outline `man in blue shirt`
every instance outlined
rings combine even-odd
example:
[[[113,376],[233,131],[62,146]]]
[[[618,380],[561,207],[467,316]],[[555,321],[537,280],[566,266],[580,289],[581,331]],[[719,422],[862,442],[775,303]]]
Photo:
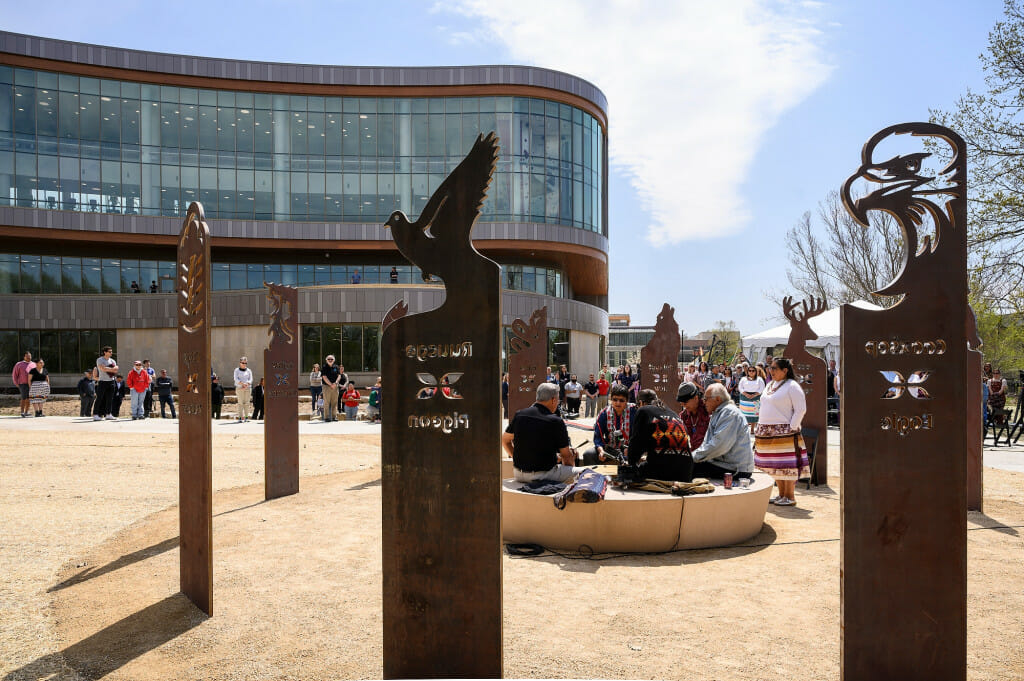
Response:
[[[753,458],[748,425],[745,418],[729,397],[728,392],[722,384],[712,383],[705,391],[705,400],[706,408],[711,414],[707,432],[702,444],[691,453],[694,461],[693,477],[722,478],[725,472],[733,473],[736,478],[749,478],[754,470]]]

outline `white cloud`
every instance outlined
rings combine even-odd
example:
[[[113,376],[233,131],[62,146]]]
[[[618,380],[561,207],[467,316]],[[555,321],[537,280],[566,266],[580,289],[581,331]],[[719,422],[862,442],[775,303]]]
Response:
[[[747,224],[751,216],[739,191],[762,138],[784,112],[796,105],[823,83],[832,70],[821,48],[825,38],[816,21],[825,23],[818,3],[795,0],[693,0],[655,3],[617,0],[459,0],[445,8],[481,21],[494,38],[506,45],[514,60],[568,72],[593,82],[609,97],[610,161],[630,179],[651,219],[647,237],[654,244],[718,236],[737,232]]]

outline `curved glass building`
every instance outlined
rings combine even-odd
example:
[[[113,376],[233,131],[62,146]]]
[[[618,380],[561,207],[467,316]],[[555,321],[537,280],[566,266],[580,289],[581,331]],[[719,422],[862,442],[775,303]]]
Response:
[[[100,345],[112,344],[122,362],[149,357],[159,369],[176,367],[173,280],[176,237],[189,202],[202,201],[213,238],[214,338],[215,369],[226,372],[242,354],[254,359],[258,376],[268,321],[262,285],[266,280],[299,286],[303,368],[333,352],[352,374],[375,374],[379,367],[379,320],[397,299],[405,299],[413,313],[437,306],[444,287],[427,281],[398,252],[382,224],[395,209],[415,218],[438,185],[468,151],[478,134],[497,131],[502,152],[474,237],[476,248],[502,265],[504,325],[547,305],[550,326],[549,361],[570,363],[581,372],[597,369],[607,331],[607,104],[602,92],[586,81],[551,70],[509,66],[422,68],[339,67],[247,62],[134,51],[0,32],[0,367],[17,361],[25,349],[43,357],[66,385],[92,364]]]

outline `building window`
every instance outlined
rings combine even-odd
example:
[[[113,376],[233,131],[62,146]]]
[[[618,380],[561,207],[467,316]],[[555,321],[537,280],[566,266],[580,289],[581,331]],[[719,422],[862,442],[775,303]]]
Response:
[[[41,358],[46,362],[46,367],[51,374],[77,374],[93,368],[103,346],[108,345],[116,349],[117,335],[115,330],[0,330],[0,371],[11,372],[15,363],[21,360],[25,352],[31,352],[33,360]]]

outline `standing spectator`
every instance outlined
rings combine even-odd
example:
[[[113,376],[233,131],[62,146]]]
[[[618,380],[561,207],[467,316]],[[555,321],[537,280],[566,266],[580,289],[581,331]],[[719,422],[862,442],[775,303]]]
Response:
[[[317,403],[323,391],[323,386],[320,367],[320,363],[314,363],[309,376],[309,389],[311,397],[312,414],[317,412]]]
[[[988,381],[989,387],[988,403],[994,424],[1002,424],[1006,417],[999,411],[1005,408],[1007,389],[1007,381],[1001,377],[1001,369],[997,368],[993,371],[992,378]]]
[[[609,387],[614,380],[615,376],[614,371],[611,371],[608,365],[604,364],[600,373],[600,377],[604,378],[608,382]],[[598,407],[599,411],[602,407]]]
[[[752,433],[758,419],[759,406],[761,395],[765,387],[765,382],[757,373],[756,366],[747,366],[745,373],[745,377],[740,379],[738,386],[740,393],[740,401],[739,408],[749,424]]]
[[[611,387],[611,383],[608,377],[607,365],[605,365],[605,371],[602,372],[597,382],[598,393],[596,411],[599,413],[608,407],[608,395]]]
[[[169,405],[172,419],[176,419],[176,412],[172,393],[173,383],[172,379],[168,376],[166,370],[161,370],[160,375],[155,381],[155,388],[159,399],[161,418],[166,418],[165,406]]]
[[[141,290],[138,284],[135,280],[132,280],[130,286],[130,291],[134,294],[141,293]]]
[[[116,420],[119,416],[119,410],[127,394],[128,389],[124,377],[120,374],[116,374],[114,381],[114,385],[113,394],[111,402],[111,415],[107,420]]]
[[[211,410],[213,419],[218,421],[221,417],[221,411],[225,393],[222,385],[220,384],[218,375],[214,374],[212,377],[211,394]]]
[[[631,365],[627,363],[624,367],[622,373],[617,378],[619,384],[627,388],[631,401],[633,398],[633,387],[637,377],[633,373]]]
[[[592,418],[596,416],[596,408],[598,396],[598,388],[596,383],[594,374],[590,373],[588,382],[583,385],[583,389],[586,397],[585,418]]]
[[[30,397],[30,403],[34,407],[35,417],[43,417],[43,406],[50,393],[50,383],[44,360],[40,358],[36,363],[35,367],[29,371]]]
[[[129,372],[126,383],[127,387],[130,392],[130,407],[132,420],[144,419],[144,408],[145,398],[150,386],[150,378],[148,374],[140,361],[133,362],[133,369]]]
[[[583,393],[583,386],[579,383],[575,374],[572,374],[564,387],[568,416],[573,417],[578,417]]]
[[[390,282],[393,284],[397,284],[399,280],[399,275],[396,266],[392,266],[390,273]]]
[[[779,489],[779,495],[769,501],[780,506],[795,506],[795,489],[797,479],[809,476],[809,463],[801,432],[802,419],[806,411],[806,401],[804,393],[796,379],[790,360],[779,357],[770,366],[773,380],[762,393],[759,417],[755,430],[755,465],[761,470],[772,475]]]
[[[323,422],[331,422],[336,420],[337,414],[340,383],[343,375],[339,367],[335,365],[335,357],[329,354],[325,359],[325,363],[321,370],[321,377],[323,388],[323,398],[324,404],[323,411]]]
[[[32,361],[30,352],[25,352],[23,356],[23,360],[15,364],[12,373],[12,380],[19,391],[21,412],[21,417],[28,417],[30,406],[29,373],[36,365]]]
[[[350,280],[352,284],[361,284],[361,276],[359,270],[355,269],[352,275]]]
[[[682,376],[682,382],[687,383],[696,383],[697,372],[696,371],[695,365],[691,363],[687,367]]]
[[[153,396],[154,384],[156,377],[156,371],[151,367],[151,363],[150,359],[143,359],[143,367],[150,379],[150,384],[144,397],[143,410],[143,414],[142,418],[148,418],[153,410]]]
[[[253,375],[251,371],[248,367],[248,358],[244,356],[239,359],[239,366],[234,369],[233,376],[234,385],[238,408],[238,420],[245,422],[248,418],[250,409]]]
[[[261,420],[265,419],[264,411],[265,391],[265,378],[261,378],[258,384],[253,388],[252,393],[253,411],[252,420]]]
[[[93,380],[93,372],[85,370],[83,378],[79,382],[77,387],[80,398],[80,417],[87,417],[91,415],[93,403],[95,402],[96,394],[95,384]]]
[[[358,409],[360,402],[361,396],[355,386],[351,381],[347,383],[345,391],[342,398],[346,420],[356,421],[358,417]]]
[[[152,279],[149,291],[151,294],[155,294],[159,292],[159,288],[156,281]]]
[[[115,420],[113,409],[114,394],[117,389],[115,385],[115,378],[118,374],[118,367],[116,361],[112,357],[112,348],[108,346],[103,346],[101,355],[96,361],[97,384],[96,389],[96,399],[93,411],[93,420],[98,421],[104,419]]]
[[[381,418],[380,414],[381,404],[381,377],[378,377],[374,386],[370,390],[367,412],[370,422],[380,422]]]
[[[508,420],[509,417],[509,392],[510,388],[509,383],[509,375],[507,372],[502,374],[501,391],[501,398],[503,413],[503,417]]]

